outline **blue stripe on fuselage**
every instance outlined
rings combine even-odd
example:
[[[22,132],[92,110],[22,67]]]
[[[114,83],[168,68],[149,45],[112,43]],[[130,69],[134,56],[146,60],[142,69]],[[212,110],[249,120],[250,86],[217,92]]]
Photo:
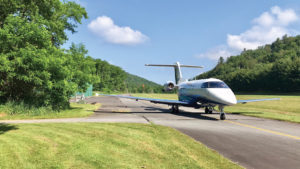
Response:
[[[198,103],[196,102],[205,103],[209,103],[213,104],[224,105],[224,104],[214,101],[208,99],[200,95],[192,95],[184,94],[180,94],[179,96],[179,100],[182,101],[184,101],[190,103],[192,105]]]

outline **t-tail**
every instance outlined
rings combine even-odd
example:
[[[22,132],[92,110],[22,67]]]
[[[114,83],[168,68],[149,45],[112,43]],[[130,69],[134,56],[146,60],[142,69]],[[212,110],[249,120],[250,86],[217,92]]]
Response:
[[[174,63],[176,64],[169,65],[155,64],[147,64],[144,66],[151,66],[166,67],[174,67],[175,77],[175,79],[176,85],[180,84],[180,83],[185,81],[185,79],[183,79],[181,71],[181,67],[196,68],[204,68],[201,66],[196,66],[186,65],[182,65],[178,62]]]

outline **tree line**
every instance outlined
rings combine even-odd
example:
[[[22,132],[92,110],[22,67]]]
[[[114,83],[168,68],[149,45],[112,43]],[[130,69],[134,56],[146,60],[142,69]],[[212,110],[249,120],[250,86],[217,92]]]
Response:
[[[211,77],[223,80],[235,91],[259,91],[282,92],[300,92],[300,36],[290,37],[286,35],[279,39],[279,38],[271,44],[262,46],[255,50],[244,50],[240,55],[228,57],[225,62],[223,57],[220,57],[218,64],[212,70],[197,76],[196,79],[211,78]]]

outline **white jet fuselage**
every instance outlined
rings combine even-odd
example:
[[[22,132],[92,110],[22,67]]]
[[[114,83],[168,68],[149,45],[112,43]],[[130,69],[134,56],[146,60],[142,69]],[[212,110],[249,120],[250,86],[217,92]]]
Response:
[[[236,104],[237,102],[236,98],[232,90],[222,81],[218,79],[204,79],[200,80],[190,81],[180,83],[178,86],[178,97],[180,101],[183,101],[193,103],[200,103],[203,105],[215,105],[228,106]]]

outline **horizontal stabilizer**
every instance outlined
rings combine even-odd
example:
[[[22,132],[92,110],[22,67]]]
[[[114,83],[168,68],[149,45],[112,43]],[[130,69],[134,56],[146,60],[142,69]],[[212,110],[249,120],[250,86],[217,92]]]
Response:
[[[166,67],[175,67],[178,66],[174,64],[172,65],[155,64],[145,64],[145,66],[151,66]],[[195,68],[203,68],[203,66],[199,66],[185,65],[180,65],[180,67]]]
[[[203,66],[196,66],[186,65],[182,65],[178,62],[174,63],[176,64],[145,64],[145,66],[149,66],[164,67],[173,67],[175,72],[175,81],[177,86],[180,83],[186,81],[182,78],[181,67],[194,68],[203,68]]]

